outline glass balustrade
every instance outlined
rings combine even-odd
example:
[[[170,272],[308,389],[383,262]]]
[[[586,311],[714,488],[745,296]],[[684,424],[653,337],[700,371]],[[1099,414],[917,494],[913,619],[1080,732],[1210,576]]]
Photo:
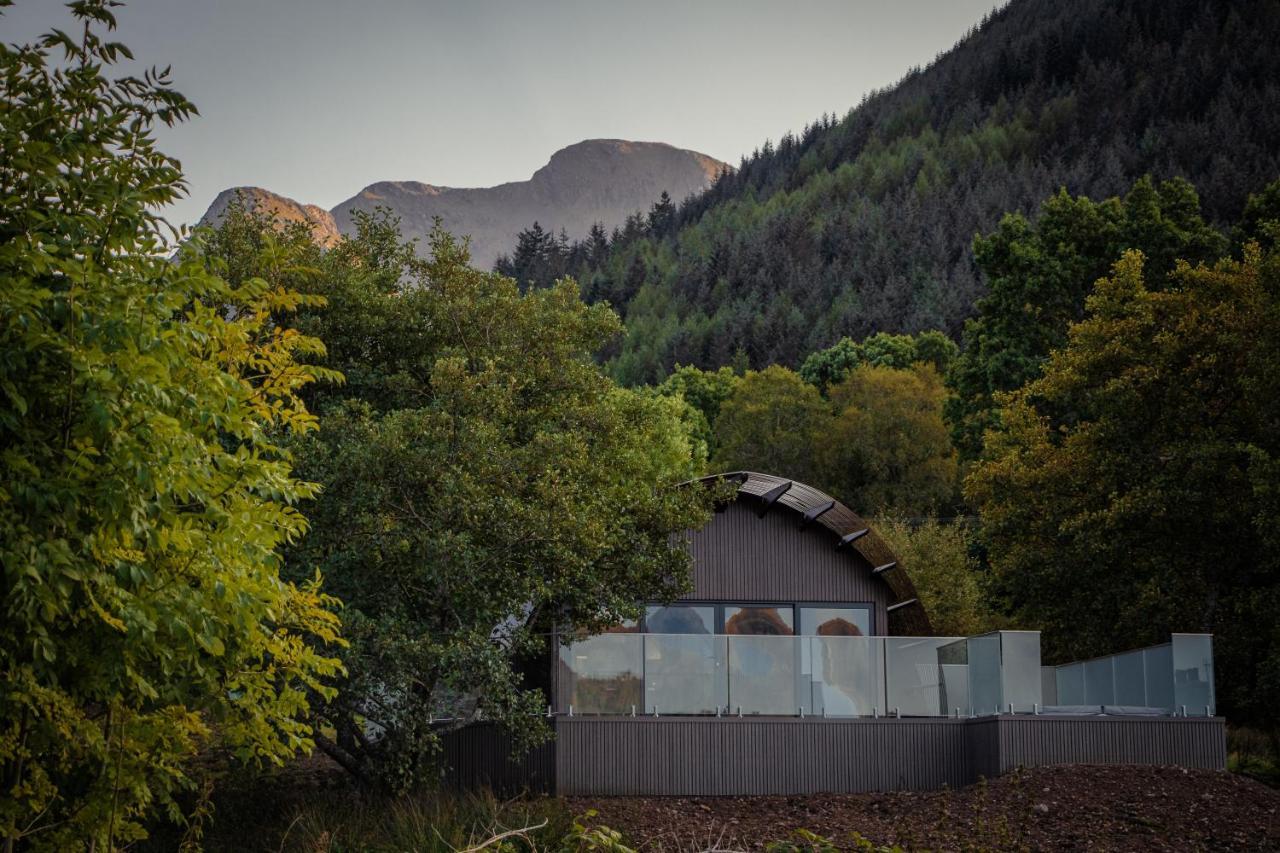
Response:
[[[560,642],[556,711],[579,714],[617,714],[868,717],[873,716],[934,717],[1041,712],[1046,704],[1059,714],[1070,708],[1116,713],[1146,709],[1169,714],[1212,715],[1214,704],[1212,640],[1208,635],[1179,634],[1163,645],[1055,667],[1041,667],[1039,635],[1035,632],[1005,631],[969,638],[611,633]]]
[[[1139,710],[1193,716],[1212,715],[1215,704],[1213,676],[1212,636],[1203,634],[1174,634],[1169,643],[1055,667],[1057,705]]]

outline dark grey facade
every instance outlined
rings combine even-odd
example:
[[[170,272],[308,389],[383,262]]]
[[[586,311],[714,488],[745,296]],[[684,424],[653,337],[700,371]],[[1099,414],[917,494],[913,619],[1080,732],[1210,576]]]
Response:
[[[681,599],[687,601],[713,601],[720,600],[806,602],[864,602],[873,605],[874,619],[873,634],[889,634],[887,609],[895,600],[895,594],[883,577],[873,575],[871,562],[853,548],[836,550],[837,537],[823,526],[812,526],[800,532],[795,512],[776,509],[760,518],[753,504],[739,499],[726,507],[703,529],[692,534],[690,548],[694,563],[693,576],[694,591]]]
[[[659,795],[692,796],[787,794],[931,789],[961,786],[1017,768],[1065,764],[1156,764],[1212,769],[1226,768],[1225,726],[1221,718],[1149,718],[1000,716],[974,719],[624,718],[555,718],[555,741],[512,763],[500,749],[508,744],[492,730],[480,729],[488,742],[482,750],[454,746],[477,743],[471,730],[454,733],[448,753],[454,760],[454,779],[469,785],[483,783],[505,790],[526,789],[562,795]]]

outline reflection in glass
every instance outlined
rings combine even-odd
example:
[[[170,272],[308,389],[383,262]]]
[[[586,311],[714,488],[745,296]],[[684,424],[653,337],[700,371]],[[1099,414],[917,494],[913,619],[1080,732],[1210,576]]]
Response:
[[[728,636],[729,678],[729,706],[732,713],[741,708],[743,714],[795,715],[804,702],[798,696],[796,676],[797,651],[795,638],[782,636]]]
[[[807,607],[800,607],[800,634],[807,636],[866,636],[871,633],[869,608],[863,607]]]
[[[646,609],[645,626],[647,632],[654,634],[714,634],[714,616],[715,608],[710,606],[674,605],[672,606],[651,606]]]
[[[871,714],[873,708],[883,709],[885,705],[883,692],[882,659],[883,640],[879,638],[850,636],[820,636],[801,639],[803,656],[802,671],[810,677],[811,704],[805,707],[807,713],[829,716],[863,716]]]
[[[711,714],[728,703],[727,689],[726,640],[723,636],[651,634],[645,637],[645,713],[674,714]]]
[[[969,669],[969,696],[973,715],[983,715],[999,713],[1003,700],[1000,648],[1000,638],[998,634],[990,634],[967,639],[967,650]]]
[[[576,713],[627,713],[642,702],[643,634],[614,634],[597,635],[560,646],[561,679],[561,711],[567,711],[570,704]]]
[[[1189,716],[1203,716],[1213,713],[1214,699],[1212,637],[1205,634],[1172,634],[1172,663],[1174,687],[1174,704],[1180,713],[1184,707]]]
[[[891,713],[895,710],[903,716],[938,716],[947,714],[942,683],[942,670],[939,660],[939,648],[953,642],[948,638],[885,638],[886,708]]]
[[[748,607],[728,606],[724,608],[726,634],[768,636],[789,636],[794,634],[793,608],[772,606]]]
[[[1001,708],[1006,711],[1011,705],[1015,712],[1032,712],[1035,707],[1042,704],[1040,663],[1041,659],[1039,631],[1003,631],[999,633],[1001,643],[1001,654],[1000,658],[1002,685]]]

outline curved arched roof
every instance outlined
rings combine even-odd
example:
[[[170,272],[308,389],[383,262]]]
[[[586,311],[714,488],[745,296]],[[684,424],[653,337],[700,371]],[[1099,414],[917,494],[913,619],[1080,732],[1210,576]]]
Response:
[[[803,522],[820,525],[835,534],[838,544],[844,544],[861,555],[874,569],[879,568],[877,574],[889,587],[896,599],[889,609],[890,633],[907,636],[925,636],[933,633],[929,618],[906,571],[887,544],[866,521],[841,502],[814,487],[786,478],[756,472],[736,471],[701,477],[698,482],[721,480],[738,481],[737,496],[750,496],[769,505],[784,506],[796,512]]]

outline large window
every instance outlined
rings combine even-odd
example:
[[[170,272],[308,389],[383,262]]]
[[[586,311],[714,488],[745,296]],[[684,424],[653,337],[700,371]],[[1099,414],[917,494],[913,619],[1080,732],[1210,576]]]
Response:
[[[671,606],[650,606],[646,608],[645,629],[646,633],[663,634],[715,634],[715,605],[673,605]]]
[[[800,634],[808,636],[867,636],[871,634],[871,615],[869,606],[815,606],[800,606]]]
[[[736,635],[779,636],[790,636],[795,634],[794,625],[794,608],[789,606],[764,605],[766,606],[724,606],[724,633]]]
[[[672,604],[667,606],[653,605],[647,607],[641,631],[652,634],[683,634],[698,635],[717,634],[759,636],[873,636],[872,605],[864,603],[822,603],[806,604],[762,603],[725,603]],[[616,630],[636,630],[629,625]]]

